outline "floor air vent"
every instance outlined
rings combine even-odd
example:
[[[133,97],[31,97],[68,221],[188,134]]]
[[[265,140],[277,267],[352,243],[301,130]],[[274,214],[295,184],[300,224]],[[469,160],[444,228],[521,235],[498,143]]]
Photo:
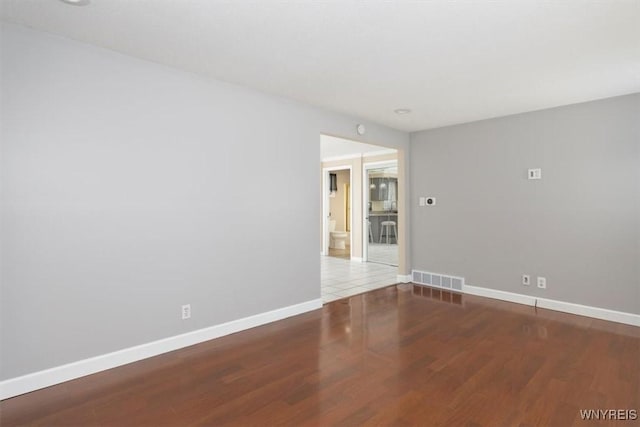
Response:
[[[464,278],[455,276],[446,275],[414,270],[412,270],[412,282],[414,283],[427,285],[445,289],[461,291],[464,284]]]

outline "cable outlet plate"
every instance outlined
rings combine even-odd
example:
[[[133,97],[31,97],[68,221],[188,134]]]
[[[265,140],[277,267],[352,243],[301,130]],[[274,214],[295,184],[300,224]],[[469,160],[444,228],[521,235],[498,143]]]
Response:
[[[540,168],[537,168],[533,169],[528,169],[528,179],[531,180],[537,180],[542,179],[542,173]]]
[[[522,276],[522,284],[526,286],[529,286],[530,284],[530,275],[524,274]]]

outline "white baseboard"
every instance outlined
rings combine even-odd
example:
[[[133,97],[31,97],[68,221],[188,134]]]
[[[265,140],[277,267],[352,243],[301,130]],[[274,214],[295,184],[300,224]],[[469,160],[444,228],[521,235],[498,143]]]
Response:
[[[119,366],[196,344],[244,330],[314,310],[322,307],[322,299],[317,299],[301,303],[198,330],[125,349],[37,372],[6,380],[0,382],[0,401],[12,397]]]
[[[636,326],[640,326],[640,315],[601,308],[553,300],[541,298],[538,298],[537,303],[537,307],[553,310],[605,320]]]
[[[400,283],[407,283],[411,282],[412,278],[413,277],[409,274],[410,275],[397,275],[397,281]]]
[[[469,294],[522,304],[532,306],[536,305],[537,299],[537,307],[600,319],[620,323],[636,326],[640,326],[640,315],[607,309],[542,298],[486,288],[468,285],[463,285],[463,292]]]
[[[352,257],[350,258],[352,262],[363,262],[363,258],[361,257]]]
[[[535,297],[530,296],[487,288],[468,285],[465,284],[461,290],[465,293],[495,299],[527,305],[533,306],[535,303]]]

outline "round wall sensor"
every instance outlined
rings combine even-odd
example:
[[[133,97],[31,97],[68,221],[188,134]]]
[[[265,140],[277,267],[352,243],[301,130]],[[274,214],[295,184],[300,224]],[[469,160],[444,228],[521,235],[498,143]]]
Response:
[[[366,130],[365,126],[362,124],[358,124],[356,128],[357,134],[360,135],[364,135]]]

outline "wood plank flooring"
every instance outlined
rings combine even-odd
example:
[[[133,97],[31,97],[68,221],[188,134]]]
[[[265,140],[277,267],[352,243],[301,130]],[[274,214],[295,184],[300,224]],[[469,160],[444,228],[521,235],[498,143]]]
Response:
[[[429,426],[561,426],[639,425],[638,421],[582,421],[579,409],[640,409],[640,328],[472,296],[452,294],[409,284],[396,285],[325,305],[322,309],[0,402],[0,425],[91,426],[214,426],[327,425],[350,426],[368,425]]]

